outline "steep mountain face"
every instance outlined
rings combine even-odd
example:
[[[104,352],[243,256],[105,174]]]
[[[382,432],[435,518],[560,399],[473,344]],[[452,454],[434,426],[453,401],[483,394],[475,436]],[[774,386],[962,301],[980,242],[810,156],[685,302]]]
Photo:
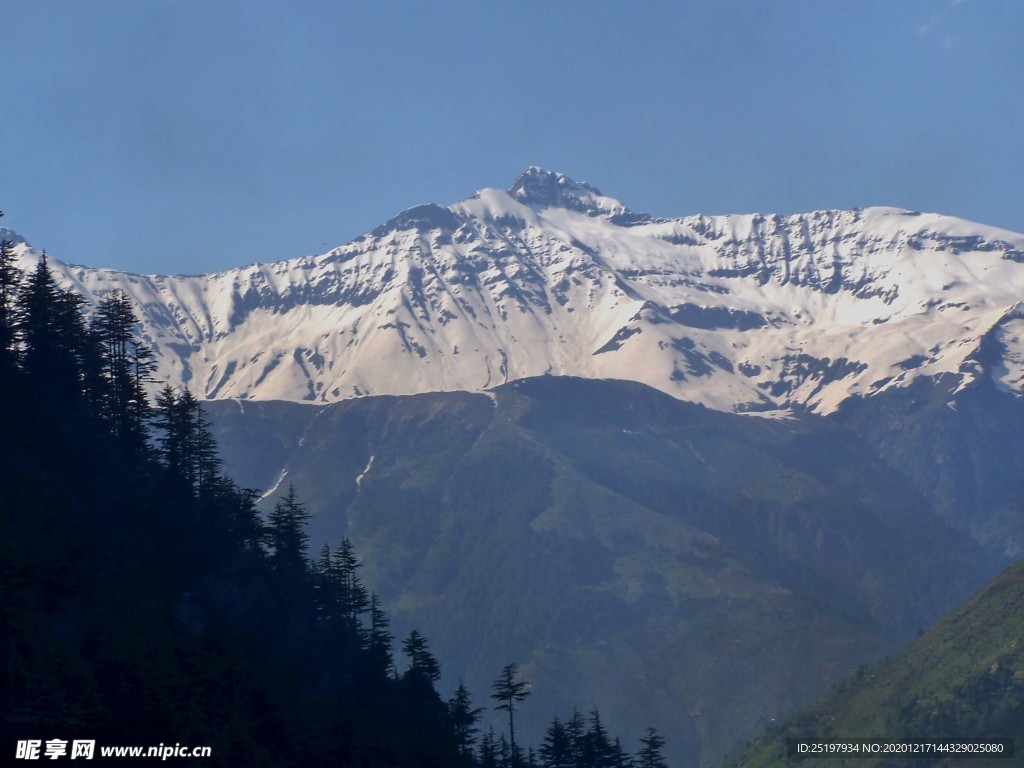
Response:
[[[853,430],[866,441],[886,464],[908,480],[943,520],[993,551],[993,555],[1014,559],[1024,553],[1024,401],[1000,389],[997,382],[985,377],[959,392],[957,379],[948,376],[934,378],[920,377],[911,386],[890,389],[872,398],[849,398],[831,418]]]
[[[801,408],[828,414],[853,395],[870,395],[911,384],[917,377],[953,376],[956,390],[984,377],[1014,394],[1024,387],[1023,236],[944,216],[884,208],[780,216],[750,215],[653,219],[562,175],[531,167],[506,191],[487,189],[452,206],[425,205],[408,210],[360,239],[321,255],[197,276],[144,276],[52,263],[62,279],[95,298],[116,287],[128,292],[141,308],[143,333],[156,352],[161,380],[186,384],[203,397],[330,402],[361,395],[484,390],[515,379],[545,374],[637,380],[682,399],[729,411]],[[39,254],[23,243],[18,246],[26,264]]]
[[[309,529],[314,544],[350,537],[369,563],[363,577],[390,604],[399,635],[415,625],[427,635],[446,667],[459,673],[481,703],[501,666],[515,660],[535,691],[518,717],[529,740],[537,744],[552,715],[599,706],[604,719],[631,744],[651,724],[667,736],[675,766],[712,765],[744,739],[818,694],[825,683],[896,648],[994,573],[1000,564],[933,514],[923,498],[853,433],[821,417],[771,421],[716,412],[632,383],[541,376],[511,383],[486,394],[432,393],[406,397],[366,397],[322,406],[279,402],[213,402],[209,411],[231,475],[245,484],[283,492],[292,481],[316,516]]]

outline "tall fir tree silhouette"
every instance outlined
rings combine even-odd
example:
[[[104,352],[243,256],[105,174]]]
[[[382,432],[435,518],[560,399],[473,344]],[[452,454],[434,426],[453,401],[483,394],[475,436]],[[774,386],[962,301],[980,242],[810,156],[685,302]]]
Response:
[[[462,755],[472,762],[472,751],[475,735],[478,730],[476,724],[480,718],[483,708],[473,708],[469,692],[461,681],[447,705],[450,719],[455,730],[457,743]]]
[[[509,738],[511,746],[511,753],[512,767],[517,768],[518,763],[517,758],[514,724],[514,714],[516,710],[516,704],[525,700],[530,694],[528,681],[516,681],[517,666],[514,662],[504,667],[499,677],[492,685],[492,691],[491,698],[501,702],[495,709],[499,711],[507,711],[509,718]]]
[[[644,736],[640,738],[641,747],[636,756],[635,764],[637,768],[668,768],[660,749],[664,748],[665,741],[653,727],[648,727]]]
[[[21,285],[21,276],[16,264],[13,243],[3,238],[0,242],[0,375],[9,375],[15,366],[18,358],[17,339],[17,324],[16,301]]]
[[[102,353],[102,370],[106,385],[101,405],[115,435],[134,450],[142,452],[146,446],[148,435],[146,419],[148,404],[145,386],[152,379],[153,366],[151,350],[136,338],[135,327],[138,321],[130,298],[123,291],[117,290],[100,302],[90,327],[100,346]]]
[[[311,517],[299,500],[294,484],[290,483],[286,495],[277,501],[268,518],[268,535],[272,549],[271,558],[274,567],[277,571],[292,574],[304,573],[308,543],[308,535],[305,530],[305,525]]]

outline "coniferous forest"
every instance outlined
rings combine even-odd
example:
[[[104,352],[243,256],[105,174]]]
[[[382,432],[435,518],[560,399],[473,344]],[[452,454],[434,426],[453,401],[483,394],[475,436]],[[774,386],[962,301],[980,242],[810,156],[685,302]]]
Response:
[[[529,687],[513,663],[498,672],[492,690],[473,694],[460,684],[447,700],[437,688],[442,669],[424,635],[414,630],[400,642],[392,636],[386,611],[359,578],[360,561],[348,540],[311,554],[304,528],[308,515],[294,486],[266,516],[257,509],[258,491],[240,488],[224,475],[201,403],[191,393],[152,382],[151,353],[135,334],[136,320],[131,302],[121,292],[109,294],[87,319],[84,299],[57,285],[44,259],[29,275],[18,271],[10,244],[4,241],[0,260],[0,726],[8,758],[20,739],[89,739],[101,744],[186,744],[212,747],[212,764],[267,766],[549,766],[557,768],[663,767],[663,738],[650,728],[631,754],[609,733],[597,709],[553,719],[541,744],[525,745],[515,738],[515,713],[528,704]],[[508,729],[480,728],[485,703],[501,715]]]

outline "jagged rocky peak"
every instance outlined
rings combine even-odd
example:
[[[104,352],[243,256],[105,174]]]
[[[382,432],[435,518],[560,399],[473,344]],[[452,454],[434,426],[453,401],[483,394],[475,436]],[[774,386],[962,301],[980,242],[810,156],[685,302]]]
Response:
[[[8,228],[0,227],[0,240],[6,241],[15,245],[23,244],[27,244],[26,240],[16,232]]]
[[[610,214],[615,216],[630,213],[620,201],[605,196],[594,186],[584,182],[578,182],[561,173],[546,170],[536,166],[530,166],[517,177],[509,191],[510,195],[523,204],[541,208],[560,207],[593,215]]]

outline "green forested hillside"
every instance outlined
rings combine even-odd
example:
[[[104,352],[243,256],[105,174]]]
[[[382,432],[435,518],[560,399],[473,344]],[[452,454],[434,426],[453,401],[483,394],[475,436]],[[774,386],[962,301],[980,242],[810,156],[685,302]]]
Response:
[[[753,746],[728,763],[729,768],[763,768],[798,764],[785,757],[785,738],[970,739],[1015,739],[1017,752],[1013,759],[945,758],[902,760],[885,759],[811,760],[804,764],[832,768],[839,765],[903,767],[1021,765],[1024,746],[1024,560],[1009,567],[972,599],[949,613],[907,650],[877,666],[863,668],[837,685],[832,691],[781,726],[761,736]]]

